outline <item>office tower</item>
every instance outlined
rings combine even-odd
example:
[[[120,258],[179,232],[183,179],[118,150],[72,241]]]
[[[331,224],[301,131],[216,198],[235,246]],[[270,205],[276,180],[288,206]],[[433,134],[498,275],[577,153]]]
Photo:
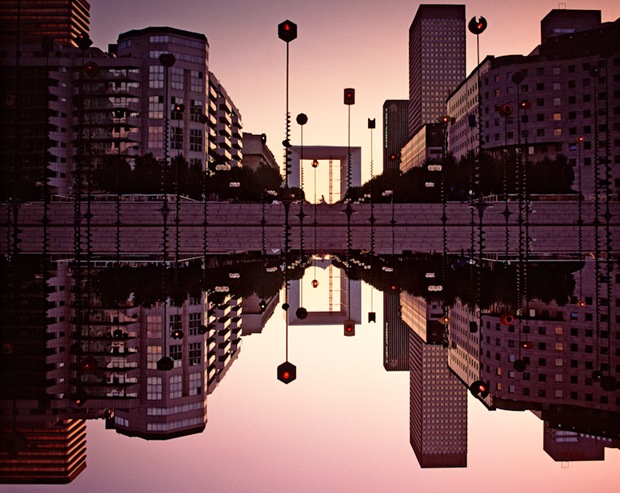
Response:
[[[406,143],[409,137],[408,116],[408,112],[409,100],[386,100],[383,105],[383,171],[390,169],[398,169],[401,149]]]
[[[445,326],[439,320],[443,313],[443,308],[438,303],[428,303],[422,298],[404,292],[400,295],[403,321],[409,328],[410,414],[410,442],[421,468],[452,467],[467,467],[467,390],[448,367],[448,350],[444,335],[446,331]]]
[[[601,23],[601,10],[596,10],[552,9],[541,21],[541,44],[553,37],[575,33],[575,32],[596,29]]]
[[[420,5],[409,30],[409,107],[408,130],[410,139],[425,124],[435,122],[446,113],[446,99],[464,78],[466,71],[466,26],[464,5]]]
[[[414,331],[409,330],[410,400],[410,442],[421,468],[467,467],[467,390],[447,366],[448,349],[442,345],[425,343]]]
[[[78,34],[89,33],[90,17],[90,3],[85,0],[4,0],[0,5],[0,39],[11,39],[14,43],[17,39],[24,40],[48,37],[62,44],[76,46],[74,40]]]
[[[558,154],[565,156],[574,170],[575,177],[573,190],[586,196],[605,195],[610,184],[612,194],[617,195],[620,184],[620,174],[616,165],[620,160],[620,129],[613,119],[612,109],[616,103],[620,85],[620,65],[616,61],[620,52],[620,26],[618,22],[600,23],[600,11],[552,10],[541,22],[541,43],[527,55],[488,56],[472,74],[455,89],[448,99],[449,115],[455,119],[449,130],[449,150],[458,158],[472,151],[477,152],[479,146],[478,129],[482,128],[482,144],[484,151],[499,157],[515,147],[527,148],[527,158],[532,163],[548,158],[555,159]],[[481,81],[481,125],[477,126],[478,116],[478,76]],[[595,180],[596,174],[607,175],[606,164],[612,164],[609,168],[610,180]],[[513,74],[522,74],[521,80],[513,78]],[[578,190],[580,173],[582,189]]]
[[[383,292],[384,307],[384,318],[383,344],[384,348],[383,353],[383,365],[386,371],[404,371],[409,369],[408,357],[409,337],[409,327],[403,321],[401,316],[400,297],[399,293],[395,293]]]
[[[66,484],[74,480],[86,467],[86,422],[82,419],[69,419],[53,423],[49,423],[38,421],[36,416],[29,416],[30,422],[22,422],[16,427],[6,428],[2,422],[3,447],[0,451],[0,484]],[[5,448],[8,443],[12,444],[11,449]]]

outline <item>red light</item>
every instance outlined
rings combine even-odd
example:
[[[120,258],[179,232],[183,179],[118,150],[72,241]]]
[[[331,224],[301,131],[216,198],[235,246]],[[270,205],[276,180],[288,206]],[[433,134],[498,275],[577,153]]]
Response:
[[[346,330],[348,331],[346,332],[352,332],[352,330],[353,330],[351,326],[347,326]]]
[[[395,291],[396,290],[396,286],[394,285],[392,285],[391,288],[392,291]]]
[[[317,288],[319,284],[318,280],[314,279],[312,282],[312,286],[313,288]]]
[[[290,30],[290,26],[289,24],[285,24],[284,27],[284,29],[288,31]]]
[[[477,27],[479,28],[477,29],[482,29],[484,28],[484,24],[482,23],[478,23]]]
[[[286,380],[288,380],[290,377],[290,373],[287,371],[286,370],[283,374],[283,378]]]
[[[486,386],[484,384],[480,384],[478,387],[479,391],[481,392],[485,392],[486,390]]]
[[[585,300],[580,300],[579,302],[579,306],[584,307],[586,306],[586,304]]]

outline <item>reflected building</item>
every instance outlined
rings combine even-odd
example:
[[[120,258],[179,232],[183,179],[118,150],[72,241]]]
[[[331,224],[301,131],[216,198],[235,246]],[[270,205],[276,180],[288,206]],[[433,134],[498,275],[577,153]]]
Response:
[[[331,260],[324,260],[314,259],[312,265],[327,269],[328,279],[328,287],[320,286],[319,289],[328,289],[327,304],[327,310],[308,310],[307,316],[300,320],[297,315],[297,309],[301,307],[303,302],[302,280],[290,280],[289,297],[289,303],[290,307],[288,311],[289,325],[327,325],[342,324],[346,320],[351,320],[361,324],[362,317],[361,294],[361,282],[347,277],[344,269],[338,269],[332,265]]]
[[[422,298],[402,292],[401,297],[403,320],[410,328],[409,334],[410,406],[410,442],[421,468],[456,467],[467,467],[467,390],[449,368],[444,325],[437,319],[443,315],[443,309],[436,304],[429,304]]]
[[[273,314],[279,302],[279,293],[265,300],[261,299],[255,294],[249,297],[244,297],[242,302],[243,318],[242,332],[244,336],[256,333],[261,333],[267,322]],[[264,309],[260,304],[264,302]]]
[[[384,322],[383,339],[383,365],[386,371],[409,371],[409,359],[408,355],[409,345],[409,333],[410,329],[406,323],[402,320],[400,295],[396,293],[385,292],[383,295],[383,318]]]
[[[41,421],[34,416],[16,426],[7,427],[3,420],[1,432],[0,461],[0,484],[64,484],[72,482],[86,467],[86,422],[82,419],[69,419],[52,422]]]

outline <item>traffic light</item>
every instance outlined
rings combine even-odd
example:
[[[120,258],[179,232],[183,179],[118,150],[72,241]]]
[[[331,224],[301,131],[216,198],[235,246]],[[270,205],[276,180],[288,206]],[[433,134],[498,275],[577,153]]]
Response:
[[[180,328],[172,330],[171,335],[172,338],[175,339],[182,339],[184,334],[183,333],[182,329],[178,329]]]
[[[175,103],[172,110],[178,113],[183,113],[185,109],[185,108],[184,104],[180,103]]]
[[[348,88],[344,89],[344,104],[347,105],[351,105],[355,104],[355,89],[351,88]]]
[[[296,366],[290,362],[286,361],[277,367],[277,379],[282,382],[286,384],[290,383],[296,379]]]
[[[376,313],[374,312],[368,312],[368,322],[376,322]]]
[[[97,362],[94,357],[89,356],[85,358],[80,362],[80,369],[86,372],[91,372],[96,370],[98,365],[97,366]]]
[[[531,102],[528,100],[524,100],[520,102],[519,105],[521,109],[530,109],[531,107]]]
[[[99,73],[100,69],[99,65],[93,61],[88,61],[90,62],[85,63],[83,67],[83,70],[85,74],[89,77],[94,77]]]
[[[522,359],[518,359],[514,361],[513,366],[514,370],[520,373],[524,372],[527,366],[526,361]]]
[[[262,313],[263,312],[266,310],[267,306],[267,302],[263,299],[261,299],[259,303],[259,307]]]
[[[164,356],[157,361],[157,370],[162,371],[169,371],[173,369],[174,365],[174,361],[170,357],[166,356]]]
[[[264,145],[265,145],[267,141],[267,137],[265,133],[262,133],[260,136],[261,143]]]
[[[89,34],[83,33],[79,33],[74,40],[75,44],[83,51],[84,51],[90,47],[93,43],[93,42],[88,35]]]
[[[470,321],[469,324],[469,329],[470,333],[476,333],[478,330],[478,326],[477,322],[473,321]]]
[[[520,344],[521,348],[526,349],[532,349],[533,347],[533,342],[531,341],[522,341]]]
[[[398,154],[396,153],[391,153],[388,157],[390,161],[396,161],[398,158]]]
[[[306,309],[303,307],[299,307],[296,311],[296,317],[301,320],[306,319],[308,315],[307,309]]]
[[[513,112],[513,107],[512,105],[508,103],[503,103],[505,104],[498,105],[496,109],[500,115],[506,117],[506,116],[510,116]]]
[[[481,380],[477,380],[470,385],[470,390],[474,396],[478,397],[485,398],[489,395],[490,390],[489,385]]]
[[[371,129],[375,129],[376,127],[376,120],[374,119],[370,119],[369,117],[368,122],[368,128]]]
[[[89,396],[83,389],[79,389],[72,395],[71,400],[76,406],[82,406],[86,401]]]
[[[468,25],[468,28],[471,33],[477,35],[481,34],[487,27],[487,22],[485,18],[481,16],[478,20],[474,17],[471,19]]]
[[[282,40],[288,43],[289,42],[294,40],[297,36],[297,25],[290,20],[286,20],[278,25],[278,37]]]
[[[515,316],[509,313],[505,313],[500,316],[500,322],[502,325],[506,325],[511,326],[514,324],[515,320]]]
[[[355,335],[355,321],[351,320],[345,320],[344,325],[344,335],[349,337]]]

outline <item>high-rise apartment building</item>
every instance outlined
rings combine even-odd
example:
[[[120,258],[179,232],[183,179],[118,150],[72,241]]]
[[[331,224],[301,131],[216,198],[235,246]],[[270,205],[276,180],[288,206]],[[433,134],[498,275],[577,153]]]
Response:
[[[207,129],[205,123],[205,117],[209,101],[208,91],[209,83],[208,61],[209,57],[209,45],[205,35],[167,27],[151,27],[120,34],[118,40],[118,60],[132,58],[141,70],[143,80],[140,89],[140,134],[139,143],[141,154],[151,153],[158,158],[163,158],[166,150],[165,139],[169,142],[168,149],[170,159],[181,153],[192,164],[200,164],[203,168],[206,161],[205,145],[207,141]],[[174,64],[167,68],[159,61],[162,54],[174,54]]]
[[[409,93],[408,126],[409,139],[425,124],[435,122],[446,113],[446,99],[465,77],[466,71],[466,26],[464,5],[420,5],[409,30]]]
[[[90,5],[87,0],[4,0],[0,5],[0,39],[9,38],[13,40],[39,39],[45,37],[49,37],[62,44],[71,44],[76,47],[74,40],[78,34],[89,33],[90,21]]]

